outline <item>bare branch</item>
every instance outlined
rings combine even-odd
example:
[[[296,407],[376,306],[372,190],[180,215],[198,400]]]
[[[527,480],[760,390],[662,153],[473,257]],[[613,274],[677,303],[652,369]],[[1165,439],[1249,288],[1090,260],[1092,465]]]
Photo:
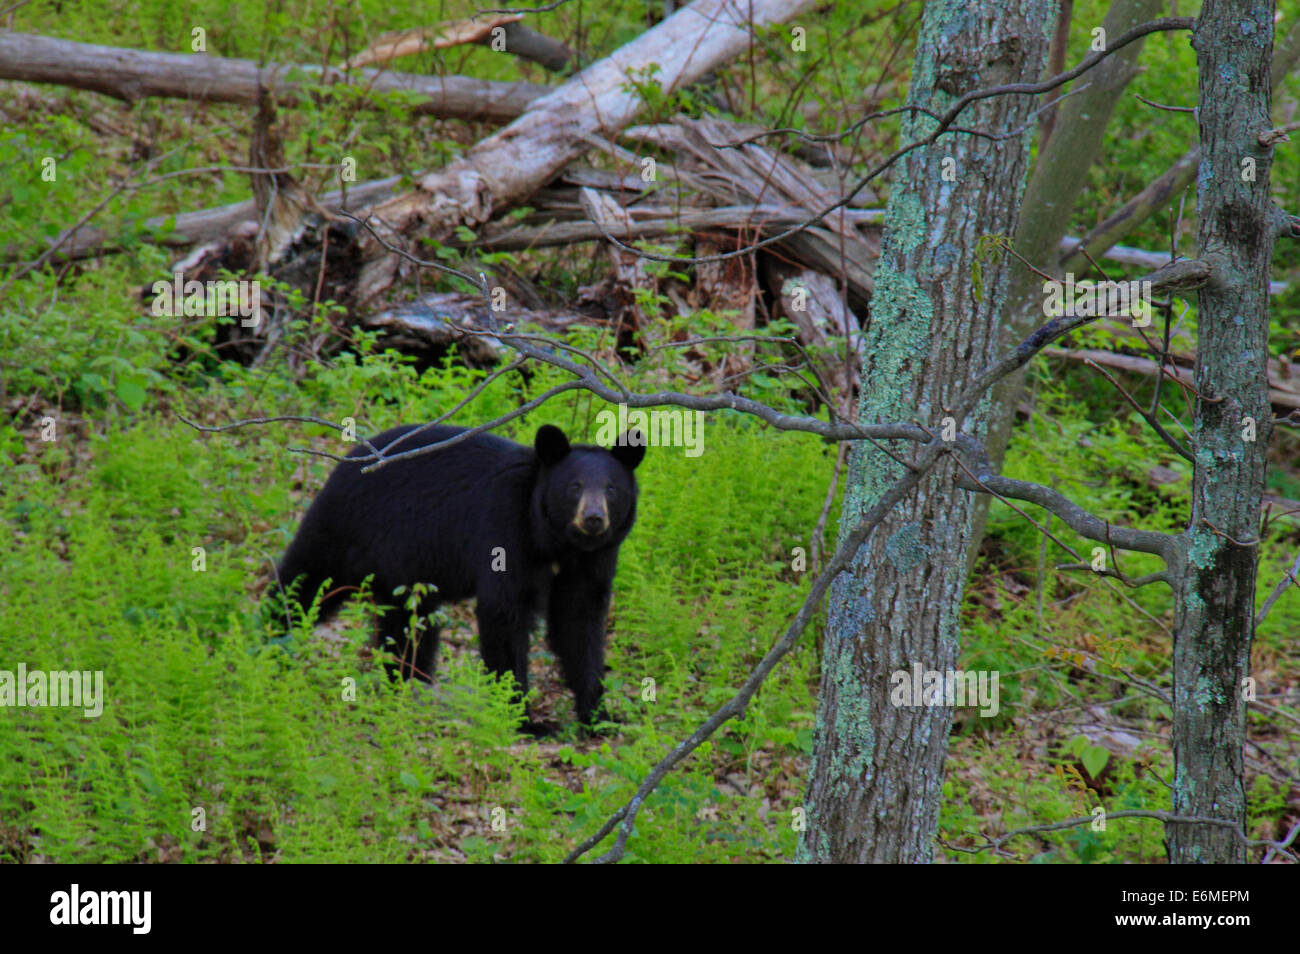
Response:
[[[977,471],[977,480],[959,476],[957,485],[964,489],[976,491],[995,492],[999,495],[1033,503],[1055,514],[1080,535],[1102,543],[1113,544],[1123,549],[1159,555],[1168,560],[1173,558],[1178,537],[1170,534],[1115,526],[1091,514],[1054,489],[1037,484]]]
[[[220,433],[240,428],[247,425],[282,422],[291,422],[310,423],[334,429],[341,432],[346,429],[343,425],[319,417],[299,415],[284,415],[247,419],[222,425],[208,426],[192,421],[177,413],[178,420],[199,431],[209,433]],[[306,449],[290,448],[296,452],[307,453],[340,461],[347,459],[346,457]],[[377,455],[377,451],[368,439],[360,439],[356,442],[361,444]]]
[[[570,346],[596,368],[582,366],[568,357],[536,347],[527,336],[496,330],[463,329],[467,335],[491,334],[523,356],[558,367],[574,375],[574,380],[560,384],[507,413],[451,437],[414,450],[388,455],[393,445],[363,457],[350,458],[368,473],[399,460],[438,452],[523,415],[561,393],[581,388],[611,403],[621,403],[632,409],[670,405],[704,411],[728,409],[750,414],[780,429],[811,432],[832,440],[908,440],[919,443],[934,443],[930,430],[914,423],[865,424],[849,422],[831,423],[818,418],[787,414],[757,401],[728,392],[716,395],[692,395],[676,392],[634,393],[627,390],[590,355]],[[944,446],[971,464],[963,467],[967,476],[958,478],[957,485],[966,490],[991,493],[1034,503],[1059,516],[1067,525],[1085,537],[1125,549],[1155,554],[1171,560],[1176,537],[1165,533],[1116,527],[1089,513],[1052,488],[994,475],[981,442],[962,432]],[[1073,316],[1053,319],[1027,337],[1023,343],[987,367],[964,389],[953,413],[958,426],[993,383],[1022,366],[1047,345],[1080,326],[1096,320],[1097,316]],[[1172,282],[1187,282],[1189,275],[1200,276],[1208,272],[1208,266],[1198,261],[1183,261],[1152,274],[1153,291]],[[437,267],[472,282],[469,276],[436,262],[426,262],[393,245],[394,252],[418,264]],[[488,294],[486,278],[476,283],[486,300]],[[599,370],[615,383],[613,387],[596,377]],[[224,427],[229,429],[249,422],[238,422]]]
[[[1140,95],[1134,94],[1137,99],[1144,104],[1160,110],[1175,112],[1194,114],[1196,111],[1196,107],[1191,107],[1168,105],[1155,102]]]
[[[1064,316],[1053,319],[1030,334],[1017,348],[1005,355],[975,378],[964,391],[961,404],[974,404],[995,381],[1026,364],[1044,347],[1082,325],[1097,320],[1097,316],[1085,317],[1071,317]],[[1171,263],[1141,279],[1142,283],[1150,280],[1152,295],[1162,295],[1174,290],[1183,291],[1198,287],[1208,281],[1211,266],[1201,260],[1184,260]]]
[[[513,15],[517,14],[524,15],[534,13],[551,12],[572,1],[570,0],[554,0],[550,3],[533,7],[519,7],[481,10],[473,14],[473,18],[492,15]]]
[[[1279,143],[1290,141],[1289,133],[1300,129],[1300,121],[1295,121],[1261,132],[1258,137],[1259,145],[1269,148]]]
[[[1138,588],[1156,582],[1163,582],[1173,587],[1173,583],[1167,571],[1159,571],[1136,578],[1129,578],[1116,569],[1107,568],[1099,570],[1095,569],[1088,563],[1057,564],[1055,569],[1065,571],[1087,571],[1099,576],[1117,579],[1129,588]]]

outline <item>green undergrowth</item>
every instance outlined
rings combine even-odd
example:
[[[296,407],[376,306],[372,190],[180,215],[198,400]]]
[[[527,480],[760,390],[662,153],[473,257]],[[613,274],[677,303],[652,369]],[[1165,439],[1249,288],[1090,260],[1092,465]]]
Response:
[[[355,602],[328,628],[300,621],[286,637],[268,630],[261,600],[271,569],[333,463],[291,448],[344,454],[353,446],[327,427],[284,422],[200,435],[179,416],[213,424],[273,413],[353,419],[359,437],[450,411],[485,375],[449,360],[421,370],[358,333],[341,345],[337,311],[279,288],[299,316],[264,370],[229,361],[220,321],[153,316],[140,293],[166,274],[173,254],[147,243],[171,229],[146,220],[248,199],[246,106],[145,99],[119,107],[90,92],[45,89],[52,101],[8,96],[10,127],[0,139],[0,225],[9,253],[0,284],[0,669],[102,671],[106,699],[98,719],[74,709],[7,707],[0,716],[0,861],[557,861],[623,804],[652,765],[729,698],[797,611],[812,574],[810,534],[823,508],[834,457],[813,435],[778,432],[738,413],[707,414],[702,455],[652,447],[642,468],[639,524],[623,548],[611,620],[608,690],[614,725],[599,739],[578,737],[564,688],[533,678],[538,697],[566,729],[541,743],[516,733],[520,710],[479,665],[470,613],[453,609],[434,692],[390,684],[368,646],[369,611]],[[1094,546],[1033,507],[996,503],[962,616],[960,667],[1001,673],[1001,711],[991,719],[957,711],[940,828],[949,862],[1142,862],[1162,859],[1160,824],[1129,820],[1009,841],[1006,855],[964,853],[988,833],[1132,808],[1167,809],[1170,591],[1162,583],[1132,591],[1058,564],[1094,561]],[[641,811],[627,858],[655,862],[791,860],[810,762],[821,616],[745,711],[669,774]],[[1060,357],[1040,356],[1006,464],[1008,476],[1047,484],[1114,523],[1177,533],[1186,517],[1190,472],[1096,371]],[[657,95],[652,74],[629,78],[653,104],[643,121],[715,114],[719,89],[739,93],[740,119],[825,133],[904,102],[918,4],[838,4],[807,19],[809,52],[829,68],[795,79],[786,25],[763,32],[754,52],[719,71],[720,85]],[[278,62],[339,63],[385,31],[469,15],[472,4],[363,2],[335,8],[126,0],[105,20],[94,3],[30,4],[15,11],[15,31],[166,51],[189,51],[193,27],[204,26],[208,53]],[[401,93],[363,110],[345,85],[278,112],[286,161],[309,190],[336,188],[341,157],[354,160],[357,181],[438,168],[489,130],[412,116]],[[1191,115],[1160,112],[1126,93],[1069,228],[1080,236],[1169,167],[1196,136]],[[677,317],[649,328],[624,381],[635,391],[710,389],[672,341],[734,332],[734,315],[681,307],[657,284],[671,269],[651,263],[637,306]],[[429,241],[424,253],[475,272],[503,265],[566,306],[608,271],[590,245],[484,255],[465,228],[458,249]],[[1252,706],[1247,766],[1252,836],[1281,838],[1295,786],[1262,764],[1295,765],[1294,722]],[[1284,708],[1296,682],[1293,634],[1300,629],[1300,599],[1286,592],[1259,629],[1252,669],[1264,704]],[[544,25],[590,59],[642,31],[646,5],[563,5]],[[1182,34],[1148,37],[1131,92],[1170,106],[1195,102],[1193,55]],[[471,44],[393,61],[399,71],[552,83],[541,67]],[[503,375],[452,420],[469,425],[510,412],[563,379],[545,370]],[[501,429],[525,443],[543,422],[592,441],[603,403],[568,392]],[[1298,245],[1281,243],[1273,273],[1290,287],[1273,298],[1270,353],[1277,358],[1300,348]],[[92,224],[122,250],[66,267],[56,261],[26,270],[53,238],[103,202]],[[1193,254],[1195,197],[1189,192],[1180,225],[1177,196],[1124,242]],[[1300,542],[1294,517],[1273,522],[1260,546],[1259,604],[1284,577]],[[789,412],[805,413],[769,344],[758,371],[728,385]],[[1299,441],[1278,433],[1268,491],[1300,500]],[[1295,211],[1300,151],[1280,145],[1271,172],[1277,205]],[[1083,59],[1106,4],[1075,3],[1066,62]],[[1124,328],[1098,323],[1062,344],[1146,353]],[[897,117],[865,126],[859,173],[896,148]],[[567,342],[609,356],[609,337],[576,327]],[[1118,568],[1131,577],[1159,569],[1153,557],[1121,553]],[[1197,314],[1181,309],[1175,352],[1190,350]],[[1294,74],[1274,99],[1283,122],[1300,88]],[[1190,424],[1179,390],[1166,384],[1163,405]],[[1143,406],[1151,382],[1115,371]],[[533,677],[556,669],[539,637]],[[826,547],[836,540],[838,498],[828,510]],[[719,366],[727,346],[695,350]],[[428,272],[424,289],[454,286]],[[1140,274],[1103,262],[1112,278]],[[890,183],[871,183],[881,206]]]
[[[644,770],[728,696],[774,639],[808,583],[790,564],[823,504],[830,458],[819,442],[774,433],[733,416],[710,418],[698,458],[676,447],[652,448],[639,473],[643,494],[638,525],[622,552],[611,634],[609,696],[618,731],[606,741],[564,736],[557,743],[535,744],[517,735],[507,688],[490,681],[474,656],[444,655],[435,693],[415,693],[390,685],[366,648],[369,621],[358,606],[332,636],[299,625],[291,640],[272,639],[262,626],[254,587],[294,529],[301,509],[329,467],[287,450],[295,442],[344,452],[310,436],[311,427],[276,425],[202,437],[164,410],[146,410],[127,421],[85,420],[89,435],[39,443],[20,453],[0,494],[0,583],[6,608],[0,628],[2,656],[34,670],[102,670],[105,698],[100,718],[60,708],[9,709],[0,742],[0,818],[4,819],[3,858],[58,861],[251,860],[558,859],[628,797]],[[787,857],[794,845],[786,794],[774,787],[770,806],[716,783],[715,777],[745,778],[761,789],[773,763],[805,756],[810,746],[813,651],[806,645],[770,680],[747,713],[668,780],[639,820],[632,857],[663,860]],[[398,419],[418,420],[451,407],[476,375],[449,367],[419,374],[387,358],[338,363],[302,390],[306,402],[318,386],[343,399],[339,417],[354,411],[347,394],[375,393],[373,371],[386,368],[391,395],[356,408],[363,437]],[[591,406],[573,398],[548,404],[518,427],[521,440],[546,421],[589,437]],[[543,383],[501,380],[474,410],[479,418],[503,411]],[[239,404],[243,371],[232,370],[220,404]],[[573,722],[568,697],[556,703],[564,723]]]

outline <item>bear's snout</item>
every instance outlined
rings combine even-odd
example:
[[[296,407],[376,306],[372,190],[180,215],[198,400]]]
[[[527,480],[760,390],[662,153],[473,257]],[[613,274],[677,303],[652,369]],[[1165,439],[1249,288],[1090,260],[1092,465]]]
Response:
[[[609,521],[607,502],[602,494],[584,493],[579,502],[574,521],[576,528],[586,535],[597,535],[608,529]]]

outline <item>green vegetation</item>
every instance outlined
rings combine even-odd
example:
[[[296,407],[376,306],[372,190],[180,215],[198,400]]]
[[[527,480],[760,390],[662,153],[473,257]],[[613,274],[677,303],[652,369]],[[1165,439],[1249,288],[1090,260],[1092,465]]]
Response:
[[[356,418],[359,435],[446,412],[486,375],[449,359],[422,369],[363,332],[339,342],[337,308],[300,299],[281,362],[252,370],[228,359],[217,323],[151,315],[140,293],[169,270],[170,255],[142,241],[144,219],[248,198],[247,176],[233,171],[180,177],[120,193],[93,222],[127,244],[124,254],[24,271],[49,240],[101,201],[118,178],[163,155],[150,175],[246,161],[248,117],[241,107],[148,100],[111,109],[96,95],[44,89],[57,109],[35,106],[3,84],[0,103],[16,121],[0,139],[0,232],[19,254],[0,268],[0,669],[103,670],[106,701],[100,719],[58,707],[0,709],[0,861],[557,861],[620,806],[655,762],[733,693],[795,612],[815,568],[795,570],[795,547],[808,549],[833,473],[835,450],[806,435],[777,432],[737,413],[708,416],[702,457],[653,447],[642,468],[640,521],[622,551],[611,628],[609,703],[618,724],[594,741],[573,732],[541,743],[518,735],[508,689],[483,674],[467,607],[451,608],[434,693],[391,685],[368,645],[369,607],[357,601],[324,630],[301,621],[287,638],[268,631],[261,603],[271,568],[332,463],[291,449],[347,452],[332,430],[286,422],[201,435],[179,418],[211,424],[274,413]],[[962,668],[1001,671],[1001,713],[990,721],[959,712],[940,834],[949,846],[975,847],[980,835],[1107,810],[1168,808],[1168,705],[1142,687],[1168,688],[1170,593],[1162,585],[1133,591],[1053,566],[1092,558],[1092,545],[1028,507],[1077,557],[998,502],[964,614]],[[820,625],[769,679],[747,712],[670,775],[641,812],[627,858],[656,862],[791,860],[812,739]],[[1029,408],[1008,454],[1008,474],[1051,484],[1110,521],[1176,530],[1185,516],[1190,474],[1101,376],[1076,362],[1047,356],[1034,366]],[[113,45],[186,50],[192,25],[205,23],[210,53],[293,62],[337,61],[385,31],[464,15],[468,4],[310,6],[130,0],[104,18],[95,4],[31,5],[18,12],[15,29]],[[828,131],[903,100],[916,5],[842,4],[808,26],[816,72],[801,84],[776,32],[740,71],[752,121]],[[342,151],[358,157],[358,178],[417,172],[445,161],[477,136],[466,125],[408,120],[396,96],[389,111],[360,110],[338,90],[303,109],[281,112],[291,164],[334,163]],[[1277,716],[1300,678],[1291,638],[1300,628],[1300,593],[1279,599],[1258,635],[1254,671],[1269,708],[1252,709],[1251,735],[1266,755],[1248,754],[1253,836],[1279,838],[1295,795],[1296,732]],[[1177,159],[1195,134],[1193,120],[1124,98],[1107,155],[1078,214],[1078,235]],[[1163,858],[1159,823],[1127,820],[1009,842],[1014,858],[1044,862],[1138,862]],[[452,265],[516,267],[563,296],[604,274],[608,263],[589,246],[491,258],[435,247]],[[1181,37],[1148,40],[1134,91],[1160,103],[1195,102],[1195,62]],[[546,82],[541,69],[471,46],[398,63],[397,68]],[[645,4],[582,5],[581,51],[598,57],[642,30]],[[1279,246],[1274,356],[1300,348],[1300,250]],[[455,423],[489,421],[563,379],[546,369],[500,377]],[[526,442],[544,422],[591,440],[601,402],[568,392],[503,432]],[[630,388],[701,390],[676,349],[618,356]],[[1273,522],[1262,550],[1260,603],[1294,558],[1300,537],[1294,517]],[[539,638],[532,659],[538,706],[570,726],[572,705]],[[1279,433],[1269,491],[1300,499],[1300,439]],[[771,370],[735,385],[746,395],[804,412],[808,395]],[[731,331],[730,316],[703,311],[652,326],[651,341]],[[1300,210],[1300,150],[1279,147],[1273,174],[1279,204]],[[1102,3],[1076,4],[1070,63],[1081,55]],[[878,158],[898,129],[891,117],[853,142]],[[1127,244],[1167,248],[1169,221],[1159,215]],[[615,360],[610,336],[579,328],[569,342]],[[108,138],[88,120],[105,109],[137,137]],[[706,98],[683,91],[657,105],[712,113]],[[1116,347],[1117,336],[1101,328],[1076,339],[1085,347]],[[1179,248],[1194,245],[1195,196],[1188,199]],[[1148,557],[1122,555],[1122,570],[1135,577],[1156,568]],[[568,6],[554,13],[555,34],[569,36],[577,14]],[[947,850],[949,861],[990,863],[1006,857]],[[1137,400],[1150,399],[1150,380],[1123,376]],[[1179,389],[1165,385],[1166,404],[1186,422]],[[58,180],[40,180],[44,156],[58,157]],[[334,173],[305,167],[301,178],[314,188]],[[837,498],[824,531],[829,550],[836,537]],[[728,351],[722,345],[699,351],[716,365]],[[639,308],[671,304],[647,292]],[[1157,465],[1182,479],[1153,481]],[[1293,76],[1278,100],[1300,94]],[[457,287],[429,275],[424,287]]]
[[[390,685],[367,646],[368,620],[356,605],[333,640],[298,626],[291,640],[267,638],[253,591],[294,528],[301,498],[287,490],[303,460],[288,452],[282,425],[202,438],[165,412],[144,411],[119,428],[105,419],[85,439],[69,436],[16,453],[0,498],[5,611],[0,636],[4,657],[35,669],[103,669],[107,702],[98,720],[67,709],[10,709],[0,743],[0,805],[6,858],[61,861],[250,859],[323,860],[473,859],[555,860],[627,795],[642,772],[753,666],[802,590],[803,579],[789,570],[791,548],[804,545],[824,497],[828,449],[721,417],[707,425],[704,456],[686,459],[681,449],[656,449],[643,477],[645,506],[635,535],[625,548],[614,617],[609,688],[614,716],[623,722],[617,744],[530,743],[517,736],[507,689],[492,682],[465,648],[473,641],[467,613],[456,611],[433,700]],[[721,735],[710,758],[673,777],[645,821],[636,856],[661,859],[687,848],[698,859],[784,856],[794,845],[788,810],[800,794],[791,778],[772,792],[771,811],[714,783],[715,771],[763,787],[773,765],[787,764],[810,747],[813,648],[809,645],[769,685],[744,720]],[[367,404],[366,430],[445,410],[480,376],[448,366],[418,376],[386,355],[324,369],[315,385],[341,395],[366,390],[380,368],[394,395]],[[548,420],[587,436],[594,407],[578,398],[552,403],[515,432],[523,439]],[[475,411],[483,417],[515,405],[520,385],[500,378]],[[554,681],[554,660],[538,649],[539,678]],[[328,464],[312,459],[308,483],[318,487]],[[207,831],[190,830],[195,808],[207,813]],[[493,809],[504,810],[505,831],[491,830]],[[356,680],[354,701],[344,701],[347,678]],[[203,571],[197,572],[192,547],[203,547]],[[761,455],[763,467],[736,466]]]

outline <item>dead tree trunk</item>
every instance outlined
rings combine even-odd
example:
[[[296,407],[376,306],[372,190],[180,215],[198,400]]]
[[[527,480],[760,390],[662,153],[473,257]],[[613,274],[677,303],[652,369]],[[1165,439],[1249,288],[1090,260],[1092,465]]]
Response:
[[[376,93],[400,91],[416,94],[412,114],[497,122],[511,121],[550,88],[536,84],[496,82],[457,76],[425,76],[362,68],[352,72],[310,65],[260,64],[254,61],[188,53],[166,53],[103,46],[42,36],[0,31],[0,79],[47,83],[93,91],[129,102],[152,96],[257,105],[262,86],[281,102],[292,102],[305,95],[300,82],[288,78],[288,73],[301,74],[318,84],[351,84]]]
[[[1272,421],[1266,370],[1269,322],[1268,281],[1278,219],[1268,190],[1272,147],[1261,145],[1260,135],[1270,128],[1270,70],[1274,5],[1272,0],[1206,0],[1192,41],[1198,54],[1201,157],[1198,199],[1200,257],[1213,267],[1210,280],[1199,292],[1196,403],[1191,449],[1195,464],[1190,516],[1178,579],[1174,645],[1173,747],[1174,751],[1173,807],[1178,814],[1223,818],[1236,828],[1199,824],[1168,825],[1170,860],[1176,863],[1244,863],[1245,846],[1241,839],[1246,807],[1242,765],[1246,715],[1245,692],[1254,628],[1255,582],[1266,453]]]
[[[957,620],[965,577],[964,554],[973,499],[954,487],[961,472],[949,457],[922,478],[917,490],[887,517],[831,588],[806,828],[798,857],[809,862],[926,862],[932,855],[952,711],[942,705],[895,705],[891,700],[892,673],[910,673],[914,663],[943,672],[956,668]],[[862,365],[859,423],[915,420],[937,431],[968,380],[996,357],[1009,269],[993,270],[978,296],[970,280],[980,237],[1013,234],[1028,160],[1029,131],[1001,140],[951,134],[908,155],[891,193]],[[966,0],[930,0],[925,9],[908,102],[941,113],[965,92],[981,87],[1040,79],[1055,9],[1053,0],[973,4]],[[877,446],[855,443],[840,528],[849,531],[904,471]],[[1026,126],[1036,103],[1029,96],[985,98],[962,117],[962,125],[996,133]],[[933,120],[918,113],[902,123],[901,142],[912,142],[932,130]],[[988,404],[964,425],[974,433],[983,432]]]

